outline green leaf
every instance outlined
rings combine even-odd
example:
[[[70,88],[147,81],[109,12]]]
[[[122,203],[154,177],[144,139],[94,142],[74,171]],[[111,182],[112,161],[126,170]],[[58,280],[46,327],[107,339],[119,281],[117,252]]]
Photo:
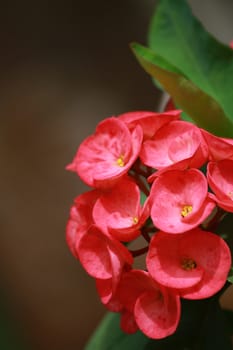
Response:
[[[176,68],[180,68],[185,76],[189,80],[208,95],[218,102],[227,117],[233,121],[233,50],[219,42],[210,34],[204,28],[200,22],[194,17],[190,8],[185,0],[161,0],[156,10],[150,26],[149,35],[149,45],[151,49],[164,59],[171,62]],[[228,136],[224,133],[223,136]]]
[[[146,349],[146,345],[148,344],[150,340],[140,332],[130,335],[123,333],[120,328],[120,319],[119,314],[109,313],[105,317],[95,332],[86,346],[84,350],[119,350],[139,349],[141,350]]]
[[[227,118],[219,104],[210,96],[204,92],[184,76],[183,73],[160,56],[156,54],[151,50],[137,43],[132,43],[131,46],[132,50],[142,67],[153,77],[157,79],[164,88],[173,98],[176,104],[195,121],[197,125],[219,136],[233,137],[233,125],[229,119]]]
[[[204,300],[181,300],[182,306],[182,310],[181,319],[177,331],[172,335],[160,340],[149,339],[139,331],[131,335],[123,333],[120,329],[120,314],[108,313],[95,331],[84,350],[128,350],[132,349],[149,350],[178,350],[191,349],[195,350],[218,349],[219,343],[223,344],[222,350],[229,350],[229,336],[232,330],[232,314],[226,314],[220,309],[218,301],[218,295]],[[215,336],[210,332],[215,328]]]

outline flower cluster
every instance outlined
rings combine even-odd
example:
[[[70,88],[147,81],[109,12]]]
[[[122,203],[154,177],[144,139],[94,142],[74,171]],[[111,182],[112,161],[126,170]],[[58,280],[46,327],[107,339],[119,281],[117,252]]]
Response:
[[[89,275],[95,279],[98,293],[102,302],[109,310],[121,313],[121,328],[128,333],[133,333],[139,329],[150,338],[159,339],[174,333],[179,323],[181,311],[180,298],[201,299],[210,297],[219,291],[225,284],[231,264],[231,254],[228,246],[220,236],[212,232],[226,211],[233,212],[233,140],[217,137],[188,122],[180,120],[180,110],[172,110],[162,113],[143,111],[131,112],[106,119],[97,126],[95,133],[84,140],[80,146],[71,164],[66,167],[70,170],[76,172],[83,181],[92,188],[76,198],[70,212],[66,233],[67,243],[72,253],[80,262]],[[145,269],[134,268],[135,257],[145,254]],[[131,242],[137,240],[140,235],[145,241],[145,245],[136,250],[131,249]]]

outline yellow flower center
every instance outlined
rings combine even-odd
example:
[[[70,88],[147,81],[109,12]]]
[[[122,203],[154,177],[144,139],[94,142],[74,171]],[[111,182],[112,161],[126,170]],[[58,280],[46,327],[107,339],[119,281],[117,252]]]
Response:
[[[138,217],[133,217],[133,223],[136,224],[137,224],[139,220],[138,221]]]
[[[189,258],[183,258],[181,264],[181,265],[184,270],[189,271],[195,269],[197,266],[196,262],[193,259]]]
[[[185,217],[192,212],[193,207],[190,205],[187,205],[183,206],[183,207],[181,211],[181,216],[184,217]]]
[[[124,160],[124,156],[123,155],[119,155],[121,156],[116,160],[116,164],[121,167],[123,167],[125,165]]]

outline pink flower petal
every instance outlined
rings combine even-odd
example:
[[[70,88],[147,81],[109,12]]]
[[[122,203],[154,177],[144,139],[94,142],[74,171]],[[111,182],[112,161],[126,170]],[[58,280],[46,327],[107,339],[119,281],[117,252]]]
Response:
[[[140,154],[140,158],[143,164],[156,169],[162,169],[177,164],[178,168],[181,161],[183,168],[192,167],[199,167],[203,165],[207,159],[208,153],[207,146],[200,131],[197,127],[190,123],[182,121],[172,121],[164,126],[156,133],[152,139],[144,142]]]
[[[209,156],[210,160],[219,161],[217,160],[228,159],[233,159],[233,140],[231,139],[224,138],[218,137],[210,133],[205,130],[201,129],[201,131],[207,143],[209,150]]]
[[[157,113],[149,111],[135,111],[122,114],[117,117],[121,120],[131,129],[135,128],[138,125],[140,125],[143,131],[144,137],[144,139],[148,139],[152,137],[158,129],[159,129],[164,125],[173,120],[179,119],[181,112],[180,110],[172,110],[165,112],[161,113]]]
[[[157,339],[161,339],[166,337],[172,334],[176,331],[180,318],[180,305],[179,296],[171,294],[163,295],[161,294],[159,298],[152,291],[143,293],[138,299],[135,306],[135,319],[138,326],[141,331],[150,338]]]
[[[97,201],[93,210],[93,217],[97,226],[107,234],[112,234],[116,238],[122,241],[129,241],[135,238],[140,234],[139,227],[142,225],[149,215],[149,211],[145,209],[142,210],[140,204],[140,192],[138,187],[135,182],[128,178],[124,178],[117,183],[110,191],[104,193]]]
[[[110,279],[96,279],[96,288],[102,303],[106,305],[107,304],[109,303],[112,298],[113,294],[112,282],[112,278],[108,278]],[[121,305],[118,303],[111,308],[111,311],[118,312],[121,310]]]
[[[233,212],[233,160],[226,159],[216,162],[209,162],[207,169],[207,177],[209,184],[211,188],[214,192],[216,197],[215,198],[219,206],[228,211]]]
[[[152,277],[159,283],[163,285],[177,290],[183,298],[192,299],[200,299],[209,297],[215,294],[222,288],[226,281],[231,264],[231,254],[229,248],[222,238],[214,234],[197,228],[193,230],[176,236],[161,232],[156,234],[151,241],[149,251],[147,257],[147,268]]]
[[[151,217],[153,222],[156,227],[163,231],[171,233],[181,233],[192,229],[200,224],[211,212],[215,206],[214,202],[207,195],[207,182],[203,173],[196,169],[191,169],[187,170],[173,170],[165,172],[154,181],[149,199],[151,207]]]
[[[148,270],[152,277],[159,283],[167,287],[179,289],[182,288],[187,288],[197,284],[202,278],[203,273],[203,269],[199,266],[192,270],[186,270],[182,268],[182,260],[186,255],[183,256],[183,251],[180,255],[180,245],[183,238],[185,234],[177,235],[173,235],[160,232],[151,239],[149,250],[146,261]]]
[[[92,191],[86,192],[77,197],[76,198],[73,206],[71,207],[70,214],[66,229],[66,240],[69,247],[73,255],[77,257],[77,252],[75,248],[79,245],[79,241],[93,223],[92,212],[93,206],[100,194],[96,189]]]
[[[131,270],[131,271],[124,273],[120,282],[116,293],[117,297],[123,308],[131,320],[133,313],[137,325],[146,335],[152,338],[162,338],[174,332],[179,321],[180,315],[180,303],[179,296],[172,291],[165,288],[155,282],[146,271],[139,270]],[[127,322],[122,328],[127,332]]]
[[[222,238],[210,232],[203,231],[199,229],[195,229],[191,234],[187,233],[184,239],[181,243],[180,248],[181,252],[185,252],[189,256],[193,257],[196,262],[196,264],[202,268],[204,272],[201,280],[198,284],[191,288],[181,290],[180,293],[183,298],[190,299],[201,299],[210,297],[215,294],[224,286],[231,266],[231,253],[229,247]]]
[[[75,171],[86,184],[92,187],[108,187],[113,184],[117,179],[125,174],[129,169],[138,156],[140,150],[142,139],[142,131],[139,126],[135,129],[131,133],[123,122],[116,118],[108,118],[98,125],[95,133],[84,140],[80,146],[72,163],[67,168],[68,170]]]
[[[89,275],[95,278],[100,279],[107,279],[112,278],[112,268],[111,259],[109,255],[109,251],[107,242],[107,238],[98,230],[94,228],[90,228],[87,234],[83,236],[79,243],[78,250],[78,254],[80,261],[82,265]]]
[[[121,317],[121,321],[120,325],[122,330],[126,333],[128,334],[132,334],[136,332],[138,330],[138,326],[135,321],[135,319],[133,313],[128,311],[129,310],[124,310],[122,313]]]
[[[125,307],[129,311],[133,312],[136,301],[139,296],[145,292],[145,290],[150,290],[154,291],[155,286],[158,286],[149,278],[148,277],[148,273],[144,271],[140,270],[132,270],[124,273],[121,280],[117,291],[118,297],[121,302]],[[158,296],[160,293],[158,287],[156,288]]]

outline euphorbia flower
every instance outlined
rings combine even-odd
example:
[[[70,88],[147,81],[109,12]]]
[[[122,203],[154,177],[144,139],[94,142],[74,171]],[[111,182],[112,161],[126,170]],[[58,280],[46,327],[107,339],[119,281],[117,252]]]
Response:
[[[138,126],[130,132],[124,122],[116,118],[112,117],[104,120],[98,125],[94,134],[90,136],[82,142],[72,163],[66,169],[76,172],[86,184],[92,187],[109,187],[125,174],[126,174],[138,156],[141,147],[142,137],[142,130],[140,126]]]
[[[112,189],[103,193],[96,202],[93,209],[93,217],[96,224],[101,230],[107,234],[111,234],[120,241],[130,241],[140,235],[140,228],[149,216],[149,209],[146,201],[143,207],[140,204],[140,190],[134,181],[129,178],[124,178],[119,181]]]
[[[228,138],[224,138],[216,136],[210,133],[205,130],[201,129],[201,131],[207,143],[209,150],[209,159],[213,161],[217,161],[225,159],[233,159],[233,140]]]
[[[92,210],[95,202],[101,193],[97,190],[93,190],[84,193],[75,198],[74,203],[70,210],[70,216],[67,224],[66,231],[66,240],[69,248],[73,255],[77,257],[77,247],[81,238],[88,230],[90,226],[94,224],[92,216]]]
[[[109,238],[105,235],[95,226],[91,226],[85,235],[81,238],[78,246],[77,247],[77,251],[80,262],[89,275],[96,279],[109,280],[105,283],[111,283],[111,291],[108,286],[104,285],[103,298],[104,302],[107,303],[111,298],[120,279],[122,272],[126,267],[130,268],[133,262],[133,258],[131,254],[123,244],[116,240]],[[109,290],[106,294],[106,287]]]
[[[228,246],[222,238],[215,234],[197,228],[193,230],[179,235],[173,235],[162,232],[156,233],[151,240],[149,250],[146,261],[148,270],[152,277],[159,283],[167,287],[176,289],[183,298],[190,299],[200,299],[209,297],[215,294],[222,288],[226,281],[231,264],[231,254]]]
[[[216,205],[213,200],[209,198],[207,181],[203,173],[197,169],[190,169],[188,170],[172,170],[162,173],[154,182],[151,191],[149,199],[151,207],[151,217],[155,226],[161,230],[170,233],[181,233],[192,229],[202,223],[210,214]]]
[[[229,212],[233,212],[233,160],[227,159],[216,162],[210,162],[207,167],[207,177],[209,184],[215,195],[216,196],[212,196],[219,206]]]
[[[121,326],[124,331],[128,333],[134,332],[137,330],[136,326],[147,336],[154,339],[160,339],[168,336],[175,332],[180,318],[180,303],[179,296],[171,290],[156,283],[147,272],[139,270],[131,270],[131,271],[124,273],[116,291],[116,295],[119,299],[122,305],[122,313]]]
[[[171,110],[164,112],[160,113],[156,113],[151,111],[135,111],[122,114],[117,117],[125,123],[126,123],[130,130],[134,129],[137,125],[140,125],[143,131],[144,139],[150,139],[154,135],[156,131],[169,122],[177,119],[180,117],[181,111],[179,110]]]
[[[198,127],[197,127],[191,123],[183,121],[173,121],[160,128],[152,139],[144,142],[140,154],[140,160],[146,165],[159,170],[163,170],[168,168],[183,169],[190,167],[198,168],[206,162],[208,154],[208,149],[206,144]]]

